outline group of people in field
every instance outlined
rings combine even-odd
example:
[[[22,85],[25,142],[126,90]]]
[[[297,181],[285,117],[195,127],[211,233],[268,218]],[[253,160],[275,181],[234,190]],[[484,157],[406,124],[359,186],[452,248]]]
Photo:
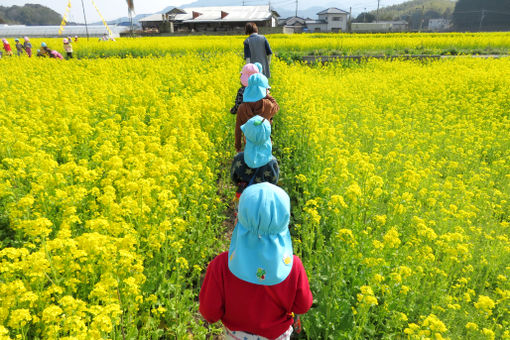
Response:
[[[236,114],[235,137],[235,148],[237,152],[231,167],[231,179],[236,185],[237,217],[228,252],[221,253],[209,263],[199,296],[200,312],[207,321],[213,323],[221,320],[225,328],[225,339],[247,340],[289,339],[292,333],[300,331],[299,315],[308,312],[313,299],[305,269],[299,257],[294,255],[289,227],[290,215],[290,199],[287,193],[277,185],[279,177],[279,168],[277,160],[272,154],[271,130],[274,116],[280,110],[277,101],[270,95],[269,76],[272,51],[266,38],[258,33],[257,25],[248,22],[246,32],[250,36],[244,41],[246,63],[242,69],[240,77],[241,86],[237,92],[235,103],[229,113]]]
[[[25,54],[30,58],[31,58],[33,54],[33,48],[31,43],[29,37],[25,36],[22,44],[18,38],[14,39],[15,44],[16,54],[19,58]],[[56,50],[49,48],[45,42],[42,42],[40,49],[37,50],[35,55],[38,57],[46,57],[58,59],[64,59],[63,55]],[[67,59],[73,58],[73,50],[72,43],[73,39],[71,37],[63,38],[63,47]],[[0,59],[4,53],[6,56],[12,56],[14,55],[12,47],[7,39],[3,38],[2,40],[3,46],[3,51],[4,52],[0,51]],[[78,42],[78,36],[74,36],[74,42]]]

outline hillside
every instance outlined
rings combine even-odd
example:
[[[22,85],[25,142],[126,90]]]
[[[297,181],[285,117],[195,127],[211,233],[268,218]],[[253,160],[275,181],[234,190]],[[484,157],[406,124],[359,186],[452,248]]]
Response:
[[[27,4],[23,6],[16,6],[16,5],[9,7],[0,6],[0,23],[12,24],[35,25],[59,25],[63,17],[61,15],[49,8],[38,4]]]
[[[381,8],[379,11],[379,20],[397,20],[401,19],[406,20],[410,23],[410,28],[418,29],[421,25],[425,25],[429,19],[436,18],[450,18],[455,8],[456,1],[448,0],[413,0],[400,4]],[[375,17],[377,15],[377,11],[368,12]]]

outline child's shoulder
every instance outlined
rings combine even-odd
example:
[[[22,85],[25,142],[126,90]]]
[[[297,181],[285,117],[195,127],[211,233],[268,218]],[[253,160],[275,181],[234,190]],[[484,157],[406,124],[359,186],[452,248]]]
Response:
[[[225,265],[226,263],[228,266],[228,252],[223,252],[218,255],[210,262],[209,266],[212,267],[220,267]]]
[[[297,255],[293,255],[293,270],[300,271],[305,271],[304,266],[301,260]]]

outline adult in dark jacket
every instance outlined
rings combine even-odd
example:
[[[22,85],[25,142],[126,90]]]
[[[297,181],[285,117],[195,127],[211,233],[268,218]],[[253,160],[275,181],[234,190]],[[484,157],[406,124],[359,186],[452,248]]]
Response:
[[[263,70],[263,74],[268,78],[270,78],[270,69],[269,67],[271,59],[272,51],[268,42],[265,36],[258,34],[258,26],[254,23],[247,23],[245,27],[245,33],[250,36],[244,41],[244,57],[247,63],[254,63],[259,62],[262,66]]]

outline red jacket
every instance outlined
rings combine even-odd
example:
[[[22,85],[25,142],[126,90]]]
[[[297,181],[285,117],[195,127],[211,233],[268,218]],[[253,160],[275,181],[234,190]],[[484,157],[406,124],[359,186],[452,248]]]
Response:
[[[273,286],[256,285],[242,280],[233,275],[228,268],[228,253],[224,252],[211,261],[207,269],[206,275],[199,295],[200,311],[204,318],[211,323],[221,320],[225,327],[233,331],[242,331],[273,339],[284,333],[292,325],[293,320],[289,313],[302,314],[306,313],[312,305],[312,294],[310,290],[307,275],[300,259],[294,255],[293,267],[288,277],[282,282]]]

